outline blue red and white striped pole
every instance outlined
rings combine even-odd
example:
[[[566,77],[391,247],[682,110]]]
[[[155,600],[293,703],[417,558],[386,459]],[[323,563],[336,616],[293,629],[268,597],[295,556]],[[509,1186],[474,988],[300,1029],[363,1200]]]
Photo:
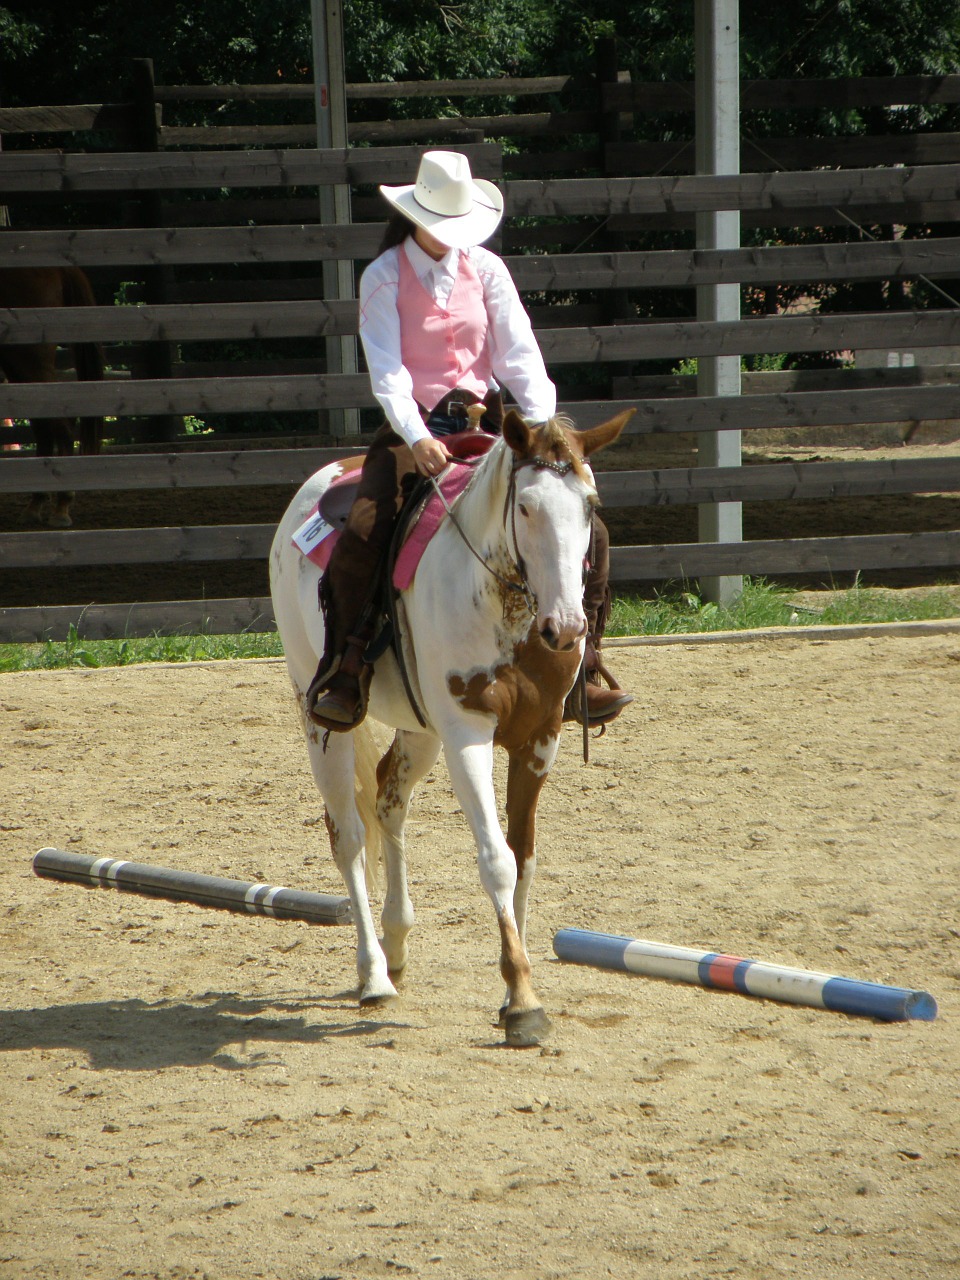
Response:
[[[927,993],[746,959],[735,956],[572,928],[558,930],[553,940],[554,950],[559,959],[606,969],[619,970],[808,1006],[891,1021],[934,1020],[938,1011],[935,999]]]

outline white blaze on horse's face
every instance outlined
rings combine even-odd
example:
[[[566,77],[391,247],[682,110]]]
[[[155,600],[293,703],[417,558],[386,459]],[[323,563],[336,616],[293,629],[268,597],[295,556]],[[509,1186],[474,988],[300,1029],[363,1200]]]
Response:
[[[547,467],[539,467],[535,463],[522,466],[517,472],[514,514],[514,526],[518,556],[524,567],[526,579],[536,601],[536,628],[543,642],[554,651],[570,651],[586,634],[587,624],[583,606],[583,568],[589,547],[593,502],[596,496],[589,468],[582,467],[585,479],[571,470],[562,475]]]

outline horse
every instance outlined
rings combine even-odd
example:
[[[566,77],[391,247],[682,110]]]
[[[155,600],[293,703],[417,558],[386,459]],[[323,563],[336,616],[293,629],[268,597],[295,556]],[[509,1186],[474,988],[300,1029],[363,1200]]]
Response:
[[[14,308],[92,306],[96,304],[93,289],[85,273],[78,267],[0,268],[0,308]],[[64,417],[30,419],[39,457],[70,456],[74,451],[74,434],[78,421],[80,450],[83,455],[100,453],[104,424],[102,416],[71,421]],[[47,343],[0,345],[0,373],[11,383],[56,382],[56,345]],[[71,491],[55,494],[32,494],[28,510],[30,515],[54,528],[71,527],[70,504],[74,496]],[[73,343],[74,361],[77,377],[82,380],[101,380],[105,374],[101,346],[92,342]]]
[[[633,410],[581,432],[564,417],[531,427],[513,409],[505,415],[501,436],[476,464],[470,483],[426,546],[412,582],[400,592],[398,609],[408,670],[405,677],[392,647],[375,660],[366,720],[351,732],[325,733],[306,717],[304,697],[323,650],[323,621],[317,604],[320,569],[291,542],[341,468],[334,462],[302,485],[279,524],[270,553],[270,581],[275,617],[302,723],[313,776],[325,806],[324,816],[333,857],[347,887],[356,930],[360,1007],[379,1006],[397,995],[395,983],[406,966],[414,914],[406,883],[404,825],[413,789],[443,752],[452,784],[476,843],[479,878],[494,907],[500,938],[500,969],[507,989],[498,1020],[510,1047],[539,1045],[551,1026],[535,992],[526,944],[527,907],[536,864],[535,826],[538,798],[558,752],[564,701],[580,668],[587,625],[583,607],[583,574],[597,492],[588,457],[617,438]],[[492,773],[495,745],[507,752],[506,836],[500,826]],[[386,881],[379,941],[368,897],[376,860],[382,860]],[[380,760],[370,719],[396,732]]]

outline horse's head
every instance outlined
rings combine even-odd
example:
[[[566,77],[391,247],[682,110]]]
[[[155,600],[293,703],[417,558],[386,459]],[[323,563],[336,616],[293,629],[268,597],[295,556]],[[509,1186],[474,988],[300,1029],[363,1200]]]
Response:
[[[605,423],[580,433],[567,418],[558,417],[538,426],[529,426],[513,409],[505,415],[502,437],[513,453],[513,480],[512,525],[519,565],[536,600],[536,626],[542,640],[552,650],[569,651],[585,636],[587,624],[583,608],[583,567],[589,548],[593,510],[599,499],[588,457],[616,439],[635,410],[628,410]]]

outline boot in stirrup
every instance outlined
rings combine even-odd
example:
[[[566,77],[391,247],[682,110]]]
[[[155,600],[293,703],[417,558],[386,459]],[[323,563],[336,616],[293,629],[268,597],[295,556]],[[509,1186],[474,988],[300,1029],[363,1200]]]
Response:
[[[586,719],[589,727],[602,726],[614,720],[626,706],[634,700],[632,695],[625,691],[600,658],[595,636],[588,635],[583,659],[586,669]],[[565,701],[564,719],[583,723],[583,713],[581,705],[581,686],[579,678]],[[601,682],[601,676],[608,686],[604,688]]]
[[[338,732],[347,732],[358,726],[365,718],[372,668],[363,658],[369,639],[363,636],[348,636],[346,649],[331,675],[329,668],[318,670],[305,696],[305,712],[308,719],[326,729]]]

